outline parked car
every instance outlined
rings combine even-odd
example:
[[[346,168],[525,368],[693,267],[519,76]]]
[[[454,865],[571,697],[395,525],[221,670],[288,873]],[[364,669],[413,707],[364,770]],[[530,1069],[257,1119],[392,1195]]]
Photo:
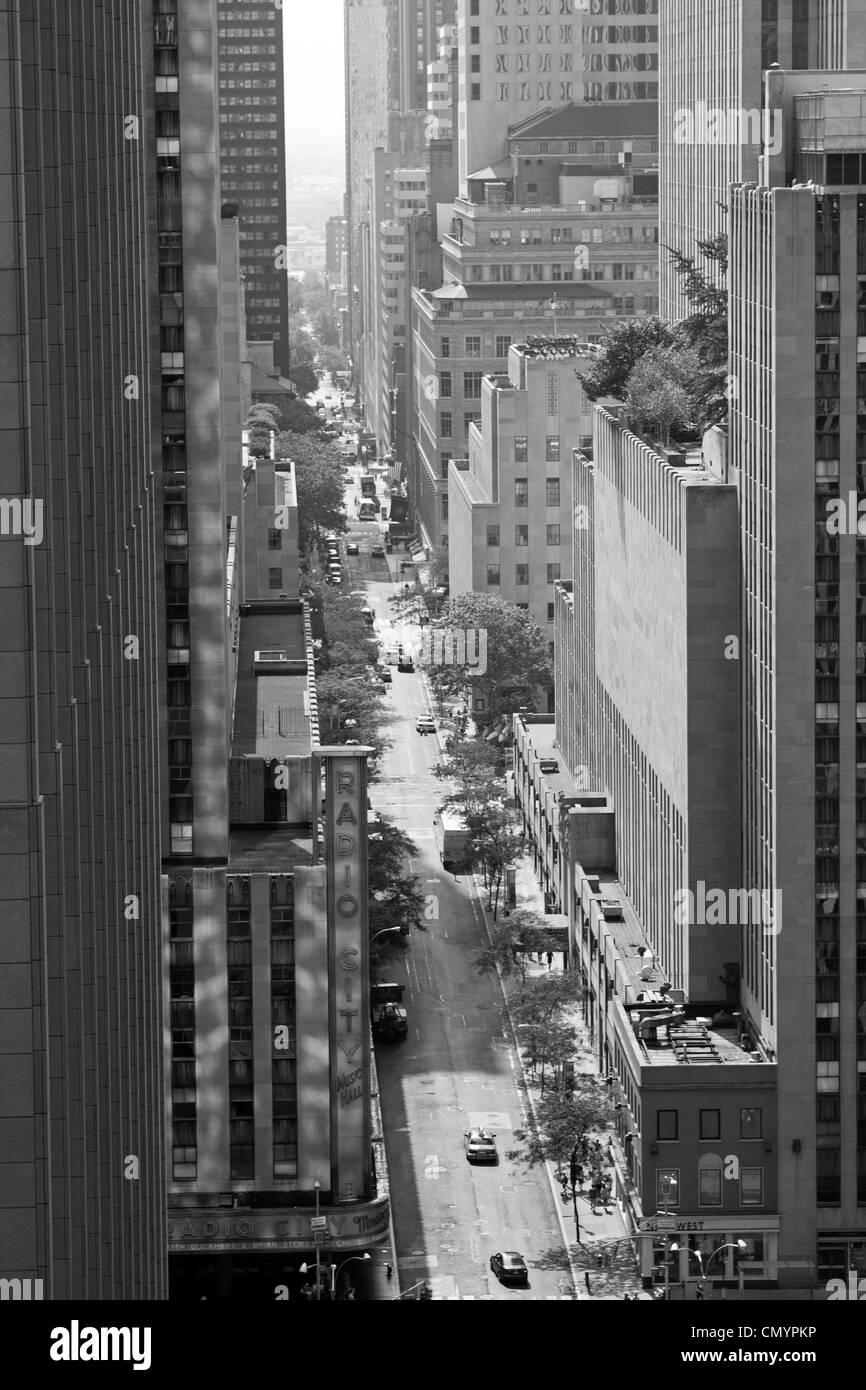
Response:
[[[378,671],[381,679],[385,684],[389,684],[393,683],[392,673],[389,666],[383,665],[378,667]]]
[[[502,1283],[515,1283],[528,1284],[529,1280],[528,1270],[524,1258],[520,1253],[512,1251],[498,1252],[491,1256],[490,1265],[492,1271]]]
[[[469,1163],[482,1162],[498,1164],[498,1153],[495,1142],[495,1135],[483,1128],[477,1128],[464,1132],[464,1143]]]
[[[380,543],[375,543],[371,546],[370,553],[371,557],[376,558],[385,558],[385,547]]]
[[[354,541],[349,541],[346,545],[346,552],[347,556],[359,556],[359,543]]]
[[[416,730],[423,735],[436,733],[436,727],[434,719],[428,715],[420,715],[416,721]]]
[[[411,654],[401,652],[397,664],[398,671],[406,673],[414,672],[415,668]]]

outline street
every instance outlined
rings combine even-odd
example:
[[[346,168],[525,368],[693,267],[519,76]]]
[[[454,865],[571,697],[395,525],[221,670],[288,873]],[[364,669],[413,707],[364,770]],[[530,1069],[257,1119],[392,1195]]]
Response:
[[[433,837],[432,817],[445,789],[431,773],[439,754],[438,737],[418,735],[414,726],[419,713],[432,713],[421,672],[399,673],[395,666],[386,697],[393,709],[393,746],[384,756],[380,779],[369,789],[373,808],[389,816],[417,842],[418,856],[412,865],[427,899],[426,930],[413,933],[409,952],[387,971],[405,985],[410,1032],[406,1041],[376,1046],[401,1292],[428,1281],[435,1297],[454,1299],[557,1299],[575,1297],[549,1182],[543,1170],[526,1171],[504,1158],[524,1117],[517,1061],[497,976],[478,976],[471,955],[485,940],[481,910],[472,880],[443,872]],[[376,616],[376,633],[386,650],[396,629],[389,597],[401,588],[397,555],[373,560],[366,552],[379,526],[354,522],[347,539],[359,540],[361,555],[347,559],[348,590],[364,590]],[[518,1250],[527,1261],[530,1287],[503,1287],[489,1268],[490,1255],[501,1250]],[[499,1165],[469,1165],[464,1152],[463,1131],[479,1124],[496,1132]]]

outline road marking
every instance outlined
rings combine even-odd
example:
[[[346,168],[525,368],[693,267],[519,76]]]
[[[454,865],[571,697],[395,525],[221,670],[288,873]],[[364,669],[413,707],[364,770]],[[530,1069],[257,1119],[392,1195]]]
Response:
[[[440,1173],[445,1173],[448,1171],[446,1167],[439,1165],[438,1156],[434,1154],[425,1156],[424,1162],[424,1166],[425,1177],[429,1180],[438,1180]],[[431,1113],[431,1119],[433,1118]]]

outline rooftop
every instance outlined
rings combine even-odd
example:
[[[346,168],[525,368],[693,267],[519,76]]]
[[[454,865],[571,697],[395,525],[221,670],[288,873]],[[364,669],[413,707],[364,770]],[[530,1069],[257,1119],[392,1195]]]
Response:
[[[268,758],[305,755],[310,752],[311,740],[303,608],[299,601],[276,600],[244,605],[241,611],[240,638],[232,747],[232,755],[256,755]],[[276,659],[271,663],[273,673],[255,674],[255,656],[256,652],[279,654],[291,669],[282,672]]]
[[[614,971],[616,997],[631,1022],[636,1045],[645,1062],[659,1066],[710,1064],[748,1064],[753,1056],[762,1057],[759,1051],[750,1052],[740,1044],[737,1017],[723,1008],[709,1014],[706,1005],[691,1005],[683,999],[682,992],[662,990],[667,981],[655,958],[639,920],[619,879],[611,872],[600,871],[588,876],[598,885],[597,897],[612,909],[611,915],[605,914],[605,935],[615,948],[617,962]],[[614,903],[619,909],[622,918],[615,917]]]
[[[531,336],[521,343],[512,344],[512,348],[522,356],[528,358],[542,358],[546,359],[597,356],[600,351],[599,345],[586,343],[575,336],[544,336]]]
[[[287,873],[298,867],[312,864],[312,843],[309,826],[294,826],[283,824],[276,824],[271,826],[234,829],[230,831],[228,872],[233,873],[251,873],[256,872]]]
[[[540,112],[509,128],[508,139],[534,139],[595,137],[656,138],[658,134],[658,103],[654,100],[593,105],[584,103],[572,103]]]

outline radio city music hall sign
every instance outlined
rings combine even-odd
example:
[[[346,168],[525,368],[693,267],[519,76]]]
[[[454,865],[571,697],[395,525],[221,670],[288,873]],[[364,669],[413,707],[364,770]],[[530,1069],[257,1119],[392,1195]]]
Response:
[[[366,749],[357,749],[349,756],[343,748],[323,750],[326,775],[325,818],[327,842],[328,909],[332,970],[332,1123],[336,1147],[339,1200],[359,1199],[366,1187],[369,1128],[369,1010],[366,947],[368,929],[366,767]]]

